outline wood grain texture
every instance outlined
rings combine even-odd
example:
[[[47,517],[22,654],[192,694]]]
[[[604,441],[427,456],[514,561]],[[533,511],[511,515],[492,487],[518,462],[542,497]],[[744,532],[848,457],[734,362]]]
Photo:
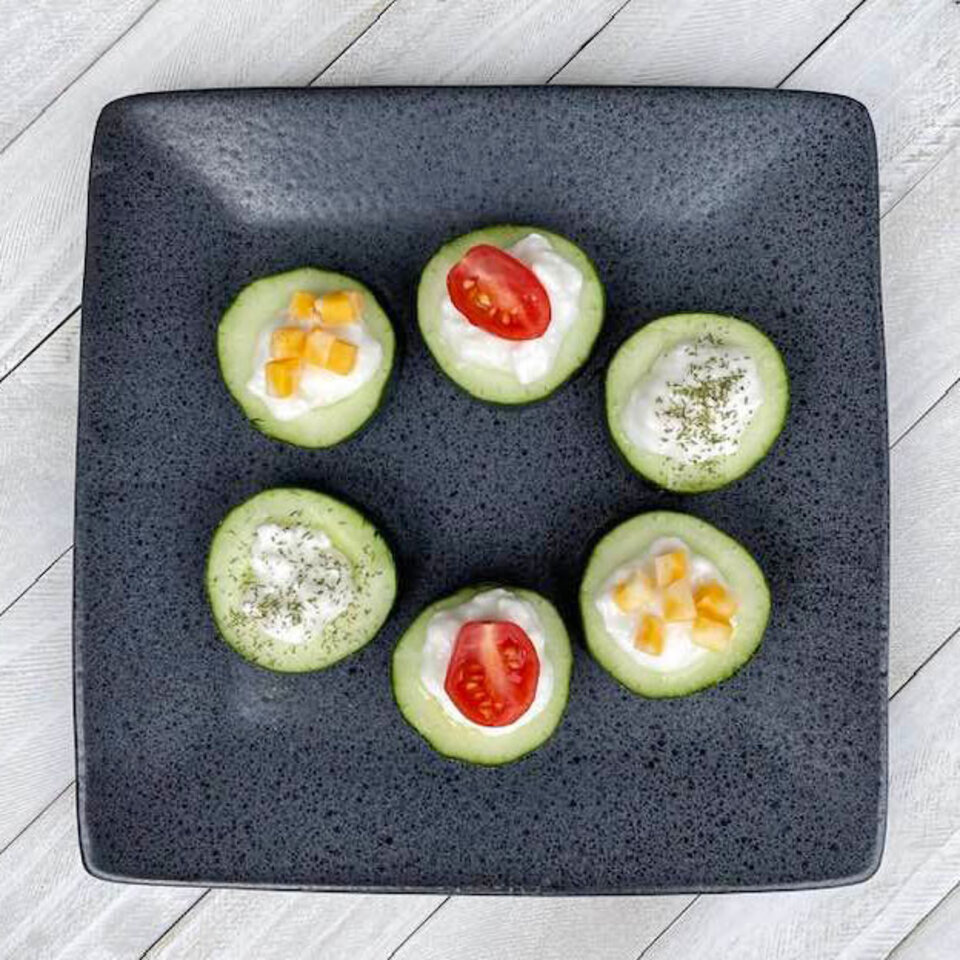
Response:
[[[651,3],[646,0],[631,0],[606,28],[555,78],[558,83],[657,84],[770,87],[777,84],[856,7],[857,0],[810,0],[806,3],[761,3],[750,0],[678,0],[668,3]]]
[[[309,0],[252,0],[199,4],[186,0],[164,0],[156,5],[36,120],[31,129],[0,154],[0,378],[79,304],[87,171],[95,120],[105,103],[119,96],[150,90],[235,86],[305,84],[335,58],[390,0],[336,0],[319,6]]]
[[[960,884],[954,888],[950,894],[913,929],[889,956],[891,960],[948,960],[957,956],[960,951]]]
[[[0,384],[0,612],[5,608],[71,545],[73,520],[74,454],[76,430],[79,323],[75,316]]]
[[[71,612],[72,552],[57,562],[0,620],[0,851],[39,813],[67,787],[74,777],[72,706]]]
[[[66,87],[101,54],[153,4],[156,0],[89,0],[79,3],[74,0],[0,0],[0,91],[0,150],[33,120]]]
[[[0,857],[0,957],[10,960],[136,960],[202,893],[190,888],[156,887],[104,883],[89,876],[81,865],[76,837],[75,793],[70,788]]]
[[[316,958],[348,958],[352,960],[386,960],[404,939],[443,903],[444,897],[425,895],[379,895],[327,894],[228,890],[213,890],[147,953],[148,960],[174,960],[187,957],[208,960],[312,960]]]
[[[892,701],[890,719],[889,820],[886,850],[879,871],[865,884],[831,890],[701,897],[644,955],[645,960],[687,960],[692,957],[735,957],[739,960],[869,960],[885,957],[953,888],[960,877],[960,713],[956,708],[956,691],[960,682],[960,639],[953,638]]]
[[[692,900],[687,896],[661,897],[521,898],[501,897],[454,897],[398,951],[397,960],[573,960],[633,960]]]
[[[399,0],[317,81],[324,85],[384,84],[445,84],[542,83],[563,65],[623,4],[623,0],[486,0],[481,4],[453,4],[443,0]]]

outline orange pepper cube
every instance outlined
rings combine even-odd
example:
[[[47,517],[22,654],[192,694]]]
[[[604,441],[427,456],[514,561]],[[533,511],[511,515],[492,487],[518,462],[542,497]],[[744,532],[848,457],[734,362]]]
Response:
[[[270,396],[280,398],[286,398],[292,396],[296,390],[299,382],[300,370],[300,360],[296,358],[288,358],[269,361],[265,367],[267,391]]]
[[[306,331],[298,327],[281,327],[274,330],[271,335],[271,342],[270,346],[271,356],[275,359],[300,358],[303,354],[306,340]]]
[[[304,358],[310,364],[322,367],[326,366],[332,347],[336,339],[332,334],[319,328],[313,328],[306,335]]]
[[[663,590],[663,615],[665,620],[669,622],[686,621],[694,620],[697,614],[696,608],[689,584],[686,580],[680,580],[672,583]]]
[[[693,623],[691,638],[693,643],[701,647],[717,652],[725,652],[730,646],[733,630],[730,624],[706,617],[698,616]]]
[[[711,619],[722,621],[729,621],[737,609],[737,600],[722,584],[710,582],[698,587],[695,593],[695,602],[699,613]]]
[[[615,586],[613,592],[613,599],[619,609],[626,613],[635,612],[651,602],[653,595],[653,587],[649,578],[641,571],[635,571],[626,579]]]
[[[363,301],[362,294],[357,291],[337,291],[324,294],[316,300],[315,309],[319,315],[322,323],[326,326],[340,326],[352,324],[358,321],[362,311]]]
[[[356,345],[348,341],[335,339],[331,347],[326,364],[327,369],[341,375],[348,375],[355,366],[358,349]]]
[[[645,614],[642,619],[634,639],[634,644],[637,649],[650,655],[657,656],[662,654],[664,646],[664,632],[663,621],[657,616]]]
[[[687,575],[687,555],[682,549],[657,556],[654,561],[657,586],[662,588],[666,587],[676,581],[681,580]]]
[[[292,297],[288,309],[290,316],[294,319],[301,320],[307,320],[313,317],[316,298],[314,294],[304,291],[296,291]]]

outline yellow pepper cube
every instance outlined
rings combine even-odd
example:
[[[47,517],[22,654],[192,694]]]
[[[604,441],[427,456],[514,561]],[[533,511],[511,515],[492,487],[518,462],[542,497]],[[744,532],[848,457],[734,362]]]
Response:
[[[304,291],[296,291],[292,297],[288,309],[289,314],[293,319],[302,320],[308,320],[313,317],[315,310],[314,306],[316,299],[315,294]]]
[[[362,293],[355,291],[337,291],[325,294],[316,299],[314,308],[325,326],[340,326],[352,324],[358,321],[362,313],[363,301]]]
[[[634,571],[629,577],[615,586],[613,592],[613,599],[619,609],[627,614],[639,610],[651,602],[653,598],[653,586],[649,578],[641,571]]]
[[[698,587],[695,593],[695,602],[699,613],[714,620],[727,621],[733,616],[737,608],[737,601],[733,594],[722,585],[715,582],[710,582]]]
[[[358,350],[357,346],[350,342],[336,338],[331,347],[325,367],[333,372],[342,375],[348,375],[355,366]]]
[[[286,398],[292,396],[296,390],[299,382],[300,370],[300,360],[296,358],[289,358],[269,361],[265,367],[267,391],[270,396],[280,398]]]
[[[733,630],[730,624],[706,617],[698,616],[693,623],[691,638],[695,645],[717,652],[725,652],[730,646]]]
[[[270,349],[272,358],[277,359],[298,358],[303,355],[306,339],[306,331],[298,327],[281,327],[272,331]]]
[[[680,580],[672,583],[664,589],[662,594],[664,619],[669,622],[686,621],[695,620],[697,613],[692,592],[688,581]]]
[[[682,549],[657,556],[654,561],[657,587],[663,588],[687,576],[687,555]]]
[[[314,328],[306,334],[305,342],[304,359],[310,364],[322,367],[326,367],[332,348],[336,340],[333,334],[318,328]]]
[[[634,638],[634,644],[637,649],[650,655],[657,656],[662,654],[664,646],[664,632],[663,621],[657,616],[645,614],[642,619]]]

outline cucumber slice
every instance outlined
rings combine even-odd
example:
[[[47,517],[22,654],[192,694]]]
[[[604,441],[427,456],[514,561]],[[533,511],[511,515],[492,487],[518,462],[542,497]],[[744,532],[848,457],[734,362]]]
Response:
[[[594,266],[587,254],[566,238],[538,227],[503,225],[477,230],[459,237],[438,250],[422,273],[418,291],[418,323],[426,343],[440,367],[454,382],[478,399],[508,405],[528,403],[546,397],[573,375],[586,361],[602,325],[604,310],[604,289]],[[441,305],[447,295],[446,278],[451,268],[475,245],[488,244],[502,248],[511,246],[531,233],[539,234],[548,240],[555,251],[579,270],[583,278],[577,319],[564,336],[549,372],[540,379],[524,384],[511,372],[463,362],[443,337],[441,329]]]
[[[331,446],[342,441],[359,429],[378,410],[391,370],[395,349],[395,336],[389,320],[371,292],[362,284],[348,276],[308,267],[258,279],[243,289],[224,314],[218,328],[217,346],[221,373],[230,393],[256,428],[268,436],[302,447],[314,448]],[[319,294],[340,290],[356,290],[364,295],[363,321],[367,330],[381,345],[383,352],[379,369],[356,392],[333,404],[315,408],[295,419],[281,420],[273,416],[262,398],[246,389],[253,372],[257,340],[264,326],[286,308],[292,295],[299,290],[307,290]]]
[[[580,603],[588,648],[596,660],[628,689],[649,698],[681,697],[719,683],[739,670],[755,654],[761,643],[770,612],[770,593],[762,571],[751,556],[737,541],[705,522],[685,514],[669,512],[653,512],[634,517],[616,528],[600,540],[590,557],[580,590]],[[694,554],[704,557],[714,565],[739,600],[735,626],[730,647],[724,652],[707,651],[695,662],[680,670],[665,672],[647,666],[610,636],[595,603],[604,585],[617,569],[645,554],[653,542],[662,537],[682,538]]]
[[[303,672],[327,667],[367,644],[377,633],[389,614],[396,594],[396,572],[391,552],[375,527],[360,512],[327,495],[298,488],[276,488],[265,490],[230,511],[215,531],[207,558],[206,589],[216,624],[223,639],[240,655],[262,667],[281,672]],[[243,611],[244,598],[255,579],[251,566],[251,549],[258,526],[273,524],[283,527],[304,527],[324,533],[349,563],[355,592],[349,606],[314,635],[300,643],[287,643],[269,635]]]
[[[606,380],[606,412],[609,429],[617,446],[634,469],[657,486],[676,492],[691,493],[715,489],[726,485],[746,473],[765,456],[784,426],[789,402],[789,385],[782,357],[771,341],[751,324],[733,317],[711,314],[676,314],[653,321],[628,338],[619,349],[609,367]],[[760,382],[762,403],[740,436],[735,453],[694,461],[668,456],[639,447],[625,430],[624,416],[637,382],[661,356],[680,344],[697,341],[706,337],[723,347],[730,347],[749,355],[755,363]]]
[[[499,765],[518,759],[543,744],[558,726],[567,702],[572,659],[569,637],[560,616],[549,601],[532,591],[510,587],[509,592],[533,607],[544,630],[545,646],[542,656],[549,659],[553,672],[553,689],[550,697],[537,715],[510,733],[489,734],[453,720],[434,697],[428,692],[421,679],[424,646],[427,639],[427,625],[437,613],[460,606],[480,593],[493,589],[489,584],[466,588],[427,607],[414,621],[397,644],[392,659],[392,683],[395,700],[404,717],[436,751],[448,757],[485,765]]]

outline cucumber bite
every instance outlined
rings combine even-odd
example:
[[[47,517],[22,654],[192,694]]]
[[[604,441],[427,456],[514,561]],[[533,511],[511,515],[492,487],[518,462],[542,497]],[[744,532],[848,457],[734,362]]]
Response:
[[[300,672],[325,668],[367,644],[377,633],[391,609],[396,591],[395,569],[390,550],[374,526],[357,511],[327,495],[297,488],[276,488],[261,492],[229,512],[216,530],[209,550],[206,573],[207,592],[217,628],[225,641],[243,657],[269,669],[284,672]]]
[[[593,551],[580,589],[580,603],[588,647],[596,660],[627,688],[643,696],[656,698],[684,696],[720,682],[737,671],[754,655],[762,640],[770,609],[770,595],[763,573],[748,552],[732,538],[699,519],[680,513],[654,512],[633,517],[605,536]]]
[[[326,447],[340,442],[360,428],[378,408],[393,362],[395,343],[392,325],[370,291],[353,278],[312,268],[303,268],[257,280],[242,290],[220,320],[218,331],[218,354],[222,376],[230,392],[254,425],[266,435],[303,447]]]
[[[496,226],[467,233],[444,246],[432,257],[422,274],[418,292],[418,323],[429,349],[447,376],[478,399],[504,404],[520,404],[544,398],[569,378],[586,360],[602,325],[605,293],[594,266],[586,254],[569,240],[540,228],[516,226]]]
[[[539,747],[558,726],[567,701],[572,655],[566,628],[553,606],[537,593],[517,588],[474,586],[427,606],[402,637],[393,653],[392,680],[394,695],[404,717],[438,752],[446,756],[480,764],[495,765],[510,762]]]
[[[761,331],[741,319],[713,314],[677,314],[652,321],[630,337],[617,351],[606,377],[606,414],[613,440],[634,469],[658,486],[677,492],[697,492],[720,488],[743,475],[763,458],[783,428],[788,409],[789,389],[785,365],[776,347]]]

